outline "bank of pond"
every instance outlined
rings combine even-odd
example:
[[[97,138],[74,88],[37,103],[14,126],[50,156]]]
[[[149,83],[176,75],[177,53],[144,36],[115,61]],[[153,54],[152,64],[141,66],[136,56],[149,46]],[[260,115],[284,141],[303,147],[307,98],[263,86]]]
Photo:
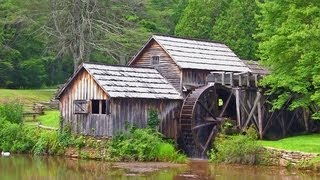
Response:
[[[187,164],[159,163],[160,162],[154,163],[147,162],[139,163],[135,162],[117,163],[112,163],[103,161],[87,160],[62,157],[52,156],[15,155],[10,157],[0,157],[0,172],[2,180],[29,179],[115,179],[128,180],[132,179],[137,180],[151,179],[155,180],[172,179],[180,180],[189,179],[212,179],[221,180],[225,179],[232,180],[249,180],[288,179],[319,179],[320,177],[319,173],[303,171],[298,171],[294,169],[288,169],[281,167],[270,166],[266,167],[259,166],[237,165],[218,165],[207,162],[209,161],[189,160]]]
[[[39,155],[57,155],[85,159],[97,159],[108,162],[151,162],[162,162],[187,163],[187,158],[182,152],[178,150],[174,141],[166,139],[153,127],[140,129],[128,124],[126,131],[120,133],[111,139],[104,138],[100,139],[72,134],[70,129],[67,125],[57,131],[43,130],[33,126],[24,125],[19,114],[19,108],[10,105],[6,110],[0,108],[0,151],[9,152],[15,154],[19,154],[23,153]],[[317,143],[311,144],[313,153],[314,154],[294,153],[283,151],[271,150],[267,148],[263,148],[263,143],[267,144],[268,142],[262,142],[257,141],[256,131],[252,128],[243,133],[238,133],[231,135],[227,135],[222,127],[221,133],[216,137],[211,150],[207,154],[210,162],[217,164],[237,164],[260,165],[278,165],[303,169],[310,169],[316,171],[320,171],[320,158],[317,154],[320,150]],[[314,135],[314,138],[319,139],[319,135]],[[298,138],[298,142],[302,140]],[[272,144],[276,144],[274,140]],[[285,145],[287,143],[280,143]]]

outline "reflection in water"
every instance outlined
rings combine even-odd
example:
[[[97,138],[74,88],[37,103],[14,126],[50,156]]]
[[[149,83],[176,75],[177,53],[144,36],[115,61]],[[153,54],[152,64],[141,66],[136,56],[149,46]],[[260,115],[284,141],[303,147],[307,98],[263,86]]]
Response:
[[[23,179],[47,179],[66,179],[70,180],[77,179],[103,179],[140,180],[147,179],[162,180],[173,179],[177,180],[192,179],[214,179],[229,180],[236,179],[251,180],[278,179],[320,179],[320,174],[307,174],[296,171],[288,171],[282,168],[268,167],[243,166],[237,165],[209,165],[207,161],[197,160],[193,160],[186,166],[179,166],[163,168],[166,164],[148,163],[109,163],[98,161],[73,159],[58,157],[17,156],[16,155],[9,157],[0,157],[0,180]]]

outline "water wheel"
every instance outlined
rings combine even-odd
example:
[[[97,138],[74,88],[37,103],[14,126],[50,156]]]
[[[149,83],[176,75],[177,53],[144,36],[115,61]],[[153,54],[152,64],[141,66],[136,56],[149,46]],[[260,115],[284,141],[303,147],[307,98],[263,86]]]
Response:
[[[180,114],[180,137],[181,147],[189,157],[205,158],[208,150],[212,147],[212,143],[214,138],[218,132],[219,126],[224,119],[224,117],[226,114],[230,115],[229,111],[233,108],[230,102],[235,100],[231,90],[219,84],[215,84],[213,85],[209,85],[198,88],[191,92],[186,98],[183,104]]]

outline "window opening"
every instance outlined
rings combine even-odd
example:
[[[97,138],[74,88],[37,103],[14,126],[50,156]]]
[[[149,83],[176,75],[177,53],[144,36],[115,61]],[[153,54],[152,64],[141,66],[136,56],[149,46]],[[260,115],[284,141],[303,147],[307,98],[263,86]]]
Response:
[[[99,100],[92,100],[92,114],[99,114],[99,108],[100,110],[99,106],[100,107],[99,103],[100,104]]]
[[[110,104],[108,100],[92,100],[92,114],[105,114],[109,115],[110,113]]]
[[[151,64],[154,65],[158,65],[160,60],[160,56],[152,56],[151,60]]]
[[[107,114],[106,111],[106,100],[101,100],[102,110],[101,114]]]
[[[222,107],[224,103],[222,99],[219,99],[218,102],[218,106],[221,107]]]

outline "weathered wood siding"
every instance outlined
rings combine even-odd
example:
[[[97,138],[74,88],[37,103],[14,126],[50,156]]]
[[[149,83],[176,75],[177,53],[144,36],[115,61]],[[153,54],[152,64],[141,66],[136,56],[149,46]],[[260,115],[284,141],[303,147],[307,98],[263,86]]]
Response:
[[[132,66],[149,67],[153,67],[157,69],[163,77],[164,76],[175,88],[175,89],[181,92],[181,71],[174,61],[172,60],[168,54],[164,51],[160,45],[153,40],[150,44],[138,58],[130,65]],[[155,66],[151,66],[151,60],[152,56],[160,56],[159,65]]]
[[[112,120],[110,119],[110,115],[100,114],[90,114],[91,110],[90,101],[91,99],[104,100],[110,99],[109,98],[106,93],[101,89],[90,75],[83,69],[74,79],[69,85],[65,91],[60,98],[60,109],[61,115],[64,120],[64,124],[70,124],[73,132],[81,134],[90,135],[107,136],[111,136],[113,133],[112,124]],[[74,100],[88,100],[89,106],[89,114],[74,114]]]
[[[118,131],[124,130],[126,122],[130,124],[134,124],[140,127],[146,127],[148,118],[148,112],[150,108],[154,108],[158,110],[160,121],[161,119],[160,126],[160,130],[166,137],[171,138],[176,138],[177,126],[182,100],[162,100],[140,99],[136,99],[119,98],[111,100],[111,115],[114,132],[114,135]]]
[[[209,73],[210,75],[210,71],[199,70],[187,69],[183,69],[182,78],[182,84],[184,85],[188,85],[201,86],[206,84],[206,78]]]

